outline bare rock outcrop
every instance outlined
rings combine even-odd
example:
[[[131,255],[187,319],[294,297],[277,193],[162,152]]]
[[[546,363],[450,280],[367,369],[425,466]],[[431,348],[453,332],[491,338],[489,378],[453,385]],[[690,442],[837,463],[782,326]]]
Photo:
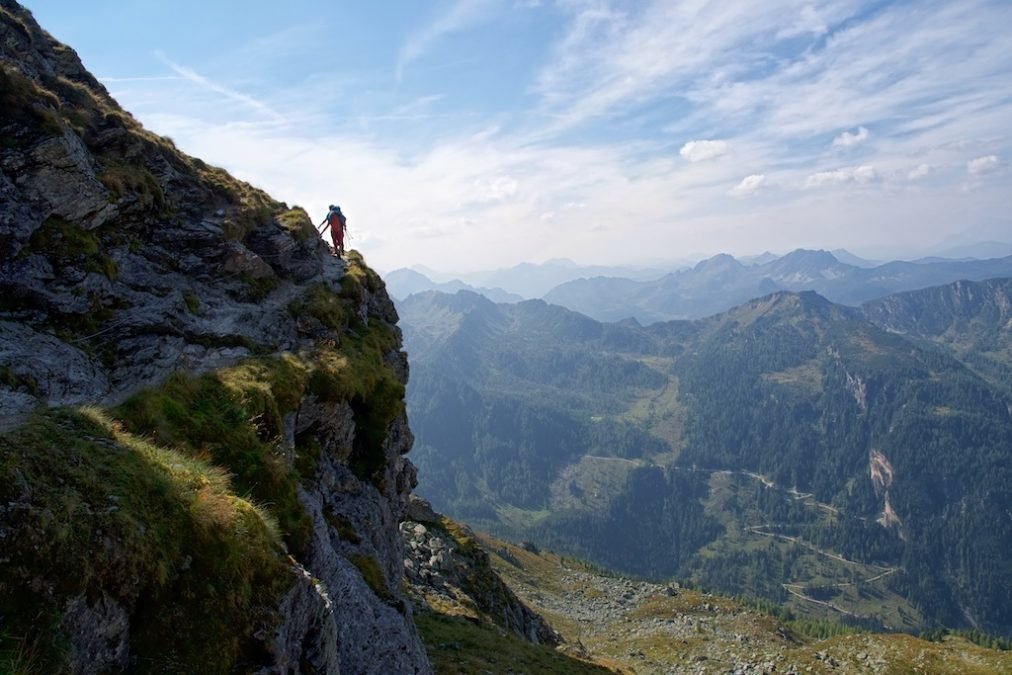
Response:
[[[470,530],[441,516],[424,500],[412,497],[407,514],[418,519],[401,522],[400,531],[406,544],[403,564],[413,601],[421,611],[428,611],[431,600],[435,598],[443,605],[457,606],[466,614],[478,612],[474,619],[488,622],[534,644],[557,646],[562,643],[562,638],[542,617],[522,602],[492,567],[487,553],[476,543]]]

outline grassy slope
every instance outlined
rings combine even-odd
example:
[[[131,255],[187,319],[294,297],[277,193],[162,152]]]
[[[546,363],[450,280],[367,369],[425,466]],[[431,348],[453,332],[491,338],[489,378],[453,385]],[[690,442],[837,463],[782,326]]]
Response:
[[[416,615],[416,623],[435,671],[443,675],[482,673],[496,674],[503,673],[557,673],[561,675],[577,675],[614,672],[610,669],[565,654],[549,647],[534,645],[496,628],[474,623],[465,618],[432,612]]]
[[[221,673],[237,664],[255,662],[247,636],[260,624],[271,624],[271,604],[289,583],[277,523],[269,512],[235,493],[225,470],[199,458],[155,444],[130,433],[96,408],[78,411],[58,410],[41,413],[16,433],[0,438],[0,499],[6,506],[5,523],[10,526],[0,573],[3,650],[0,667],[16,672],[61,672],[66,644],[58,629],[64,599],[83,593],[96,598],[104,595],[124,604],[142,603],[132,621],[131,642],[142,671],[182,672],[197,666]]]

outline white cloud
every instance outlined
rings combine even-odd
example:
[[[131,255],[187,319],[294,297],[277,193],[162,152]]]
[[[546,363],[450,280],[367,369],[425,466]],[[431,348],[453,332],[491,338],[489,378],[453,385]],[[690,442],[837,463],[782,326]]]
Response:
[[[922,163],[909,171],[907,175],[908,179],[915,180],[926,177],[934,171],[934,167],[928,164]]]
[[[967,170],[970,175],[983,175],[994,171],[1000,166],[1000,159],[995,155],[986,155],[971,160],[967,162]]]
[[[755,174],[746,177],[736,186],[729,192],[734,196],[750,196],[755,194],[768,183],[765,174]]]
[[[856,183],[865,184],[873,182],[878,179],[878,174],[874,167],[869,165],[862,165],[857,167],[851,167],[815,173],[808,176],[805,185],[809,188],[813,188],[850,183]]]
[[[505,175],[483,180],[476,182],[476,194],[480,200],[489,201],[501,201],[515,196],[520,183],[510,175]]]
[[[680,155],[685,159],[691,162],[697,162],[715,159],[728,153],[729,148],[727,142],[722,140],[693,140],[684,144],[680,151]]]
[[[857,131],[853,133],[845,131],[835,138],[832,144],[835,147],[853,147],[862,144],[868,140],[870,133],[867,128],[860,126]]]

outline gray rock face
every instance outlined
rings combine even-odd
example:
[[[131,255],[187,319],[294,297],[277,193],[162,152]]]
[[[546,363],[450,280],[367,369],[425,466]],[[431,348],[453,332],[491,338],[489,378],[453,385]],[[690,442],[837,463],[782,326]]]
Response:
[[[14,376],[26,382],[33,382],[38,389],[47,393],[51,405],[74,405],[92,401],[108,391],[110,386],[107,376],[88,355],[74,345],[63,341],[52,335],[34,330],[28,326],[10,321],[0,321],[0,364],[5,365]],[[14,413],[20,408],[14,402],[16,390],[1,398],[5,403],[4,408]],[[34,398],[28,403],[28,411],[39,403]]]
[[[405,514],[407,520],[415,521],[420,524],[425,523],[438,523],[441,519],[440,515],[436,512],[428,501],[416,495],[410,495]]]
[[[492,568],[487,553],[472,542],[466,548],[444,527],[441,517],[434,513],[426,501],[413,498],[407,511],[426,518],[425,523],[406,520],[400,524],[400,531],[405,543],[405,556],[402,564],[416,604],[425,605],[424,596],[435,596],[452,604],[456,603],[476,608],[498,626],[532,643],[556,646],[563,642],[561,636],[537,613],[524,604]]]
[[[271,675],[275,673],[302,673],[306,665],[312,668],[312,672],[330,675],[340,673],[337,630],[333,614],[333,604],[324,587],[317,581],[299,564],[293,569],[297,580],[280,603],[279,609],[283,621],[272,636],[274,663],[273,667],[261,670],[257,675]]]
[[[109,192],[97,178],[95,161],[81,139],[69,129],[64,129],[62,135],[41,141],[27,153],[23,165],[13,161],[4,162],[17,172],[16,185],[29,201],[40,206],[46,217],[54,215],[69,221],[80,222],[88,229],[98,227],[116,214],[117,207],[109,202]]]
[[[48,88],[49,94],[27,104],[33,115],[4,107],[0,114],[0,134],[17,142],[0,145],[0,318],[26,324],[40,334],[56,335],[74,348],[72,367],[64,372],[49,365],[66,361],[68,350],[49,339],[32,344],[40,363],[16,365],[36,380],[38,398],[51,404],[118,399],[144,385],[155,384],[177,367],[204,370],[222,365],[222,348],[254,347],[263,352],[295,348],[299,336],[288,314],[288,303],[309,284],[344,272],[318,237],[298,242],[269,215],[287,207],[230,178],[209,183],[203,172],[208,168],[138,126],[83,67],[73,52],[44,33],[16,2],[5,0],[2,7],[19,21],[0,20],[0,52],[9,76]],[[0,410],[19,407],[24,396],[0,385]],[[10,348],[0,352],[0,368],[13,367],[21,352]],[[76,126],[63,117],[73,110]]]
[[[129,663],[129,615],[126,609],[104,594],[92,603],[84,595],[73,599],[65,607],[61,625],[70,642],[74,675],[96,675],[113,671],[124,671]]]
[[[375,484],[358,478],[347,465],[355,437],[354,413],[347,402],[329,403],[308,396],[301,404],[292,430],[297,434],[312,433],[323,448],[315,477],[302,485],[299,495],[313,521],[313,535],[305,566],[324,584],[333,603],[333,616],[337,629],[341,670],[354,673],[431,673],[426,654],[413,624],[411,606],[402,593],[404,550],[398,527],[415,481],[415,467],[404,457],[414,442],[403,413],[389,427],[383,451],[386,460],[382,479]],[[388,355],[387,361],[403,359],[403,353],[398,356]],[[382,320],[372,313],[369,320]]]

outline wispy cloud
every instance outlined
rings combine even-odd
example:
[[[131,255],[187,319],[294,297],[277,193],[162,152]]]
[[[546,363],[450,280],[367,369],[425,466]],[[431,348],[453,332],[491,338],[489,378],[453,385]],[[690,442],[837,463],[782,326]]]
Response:
[[[422,114],[431,108],[431,106],[442,99],[444,95],[438,94],[421,96],[398,107],[391,113],[395,116],[413,116]]]
[[[178,64],[167,58],[164,54],[158,53],[157,55],[160,60],[180,77],[231,100],[241,104],[266,116],[277,122],[282,123],[286,122],[286,118],[266,103],[256,98],[213,81],[190,68]]]
[[[104,83],[127,83],[150,82],[181,81],[188,80],[189,78],[179,75],[173,76],[147,76],[125,77],[98,77],[98,79]]]
[[[1012,53],[1005,45],[1012,22],[1004,0],[971,0],[880,3],[869,0],[771,0],[761,3],[557,0],[541,12],[565,21],[529,60],[527,88],[529,107],[486,114],[459,103],[463,94],[439,79],[382,92],[359,83],[320,104],[321,81],[308,79],[280,95],[255,98],[177,65],[172,74],[236,103],[228,121],[145,117],[186,148],[315,211],[338,199],[353,219],[353,233],[382,267],[420,261],[453,267],[465,253],[473,266],[514,262],[531,256],[530,241],[539,241],[538,254],[599,260],[625,254],[631,259],[658,249],[747,252],[759,231],[765,239],[756,249],[877,245],[909,248],[911,238],[893,223],[918,222],[924,245],[956,231],[953,222],[982,232],[1000,227],[1009,200],[999,180],[980,178],[1000,169],[1012,148]],[[401,78],[457,31],[476,29],[506,7],[525,11],[526,2],[458,0],[401,44],[396,73]],[[256,125],[279,118],[267,101],[301,100],[314,125]],[[625,244],[618,253],[608,243],[620,224]],[[151,83],[147,97],[168,88]],[[962,183],[973,186],[974,194],[959,192]]]
[[[730,191],[731,196],[742,197],[751,196],[759,192],[767,183],[766,175],[760,174],[755,174],[746,177]]]
[[[455,0],[454,4],[444,13],[410,35],[401,47],[396,67],[395,78],[398,83],[402,81],[405,70],[409,65],[422,57],[443,37],[485,20],[497,4],[495,0]]]
[[[874,167],[869,165],[863,165],[855,167],[843,168],[815,173],[808,176],[805,185],[810,188],[849,183],[859,183],[864,184],[873,182],[879,178],[878,173]]]

